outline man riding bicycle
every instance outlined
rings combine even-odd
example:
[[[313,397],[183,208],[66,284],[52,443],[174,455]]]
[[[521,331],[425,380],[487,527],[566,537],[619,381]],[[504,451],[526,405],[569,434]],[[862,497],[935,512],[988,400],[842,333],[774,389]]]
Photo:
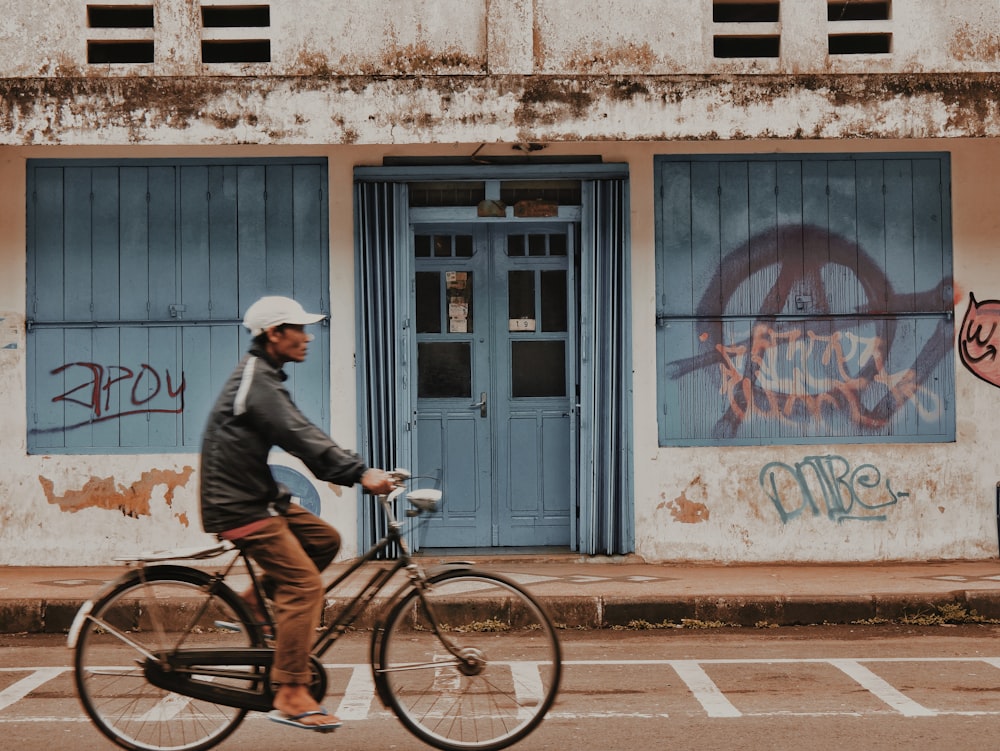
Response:
[[[243,323],[253,337],[251,347],[226,382],[210,414],[202,441],[200,483],[202,528],[243,548],[264,572],[264,587],[274,606],[276,624],[274,664],[271,673],[274,694],[272,720],[312,730],[333,730],[341,722],[320,706],[308,691],[310,646],[321,617],[324,587],[319,573],[333,561],[340,547],[340,535],[332,526],[299,505],[291,503],[290,492],[274,480],[267,462],[271,448],[277,446],[300,459],[318,479],[346,486],[358,483],[374,495],[392,492],[393,480],[385,470],[368,468],[358,455],[341,447],[297,409],[284,385],[284,363],[305,361],[311,336],[304,326],[322,321],[325,315],[308,313],[290,297],[263,297],[248,308]],[[242,595],[259,621],[263,622],[263,607],[252,588]]]

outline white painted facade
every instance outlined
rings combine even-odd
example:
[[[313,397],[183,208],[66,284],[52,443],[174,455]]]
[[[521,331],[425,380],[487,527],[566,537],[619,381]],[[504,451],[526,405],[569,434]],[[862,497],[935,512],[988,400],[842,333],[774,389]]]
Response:
[[[845,22],[849,30],[892,33],[891,54],[830,56],[826,52],[830,24],[824,0],[782,0],[780,22],[764,26],[783,40],[779,59],[713,59],[712,38],[731,30],[712,22],[712,1],[615,2],[551,0],[391,2],[382,13],[368,2],[330,4],[322,0],[289,0],[271,5],[269,29],[271,63],[204,65],[199,60],[202,39],[247,38],[246,30],[201,28],[198,2],[151,0],[156,16],[155,29],[87,29],[86,2],[54,0],[42,7],[3,0],[0,27],[0,269],[0,391],[5,409],[0,438],[0,565],[93,565],[133,550],[196,545],[208,540],[197,524],[197,454],[32,456],[26,452],[25,164],[28,159],[287,156],[320,156],[329,163],[331,303],[332,434],[347,446],[355,441],[353,168],[394,157],[510,156],[518,143],[541,143],[540,156],[581,156],[628,164],[630,177],[634,404],[635,553],[649,561],[801,562],[989,558],[998,555],[996,498],[1000,474],[992,448],[1000,439],[1000,390],[963,367],[955,350],[956,442],[940,444],[826,444],[715,448],[665,448],[657,440],[653,159],[655,155],[947,151],[951,155],[955,317],[957,332],[972,293],[980,300],[1000,299],[1000,266],[995,259],[1000,227],[995,195],[1000,165],[1000,6],[993,0],[896,0],[889,20]],[[878,468],[903,495],[880,522],[843,522],[805,514],[783,525],[757,479],[762,465],[829,453]],[[153,39],[157,58],[152,64],[88,66],[88,39]],[[319,484],[325,516],[344,533],[346,557],[356,554],[356,494]]]

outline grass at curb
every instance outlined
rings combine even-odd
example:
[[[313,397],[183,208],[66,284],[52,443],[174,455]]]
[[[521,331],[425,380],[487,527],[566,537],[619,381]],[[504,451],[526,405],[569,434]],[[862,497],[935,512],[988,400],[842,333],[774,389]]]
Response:
[[[889,625],[924,626],[947,626],[973,624],[1000,625],[1000,619],[986,617],[960,603],[949,603],[935,606],[929,610],[923,610],[911,613],[904,613],[897,618],[873,618],[854,620],[839,625],[864,625],[868,626]],[[623,625],[619,624],[608,626],[609,630],[618,631],[632,631],[686,629],[694,630],[736,628],[744,628],[742,624],[716,620],[682,619],[678,621],[665,620],[658,622],[651,622],[641,619],[634,619]],[[780,628],[782,624],[762,620],[754,623],[753,628],[764,629]],[[824,622],[810,625],[838,625],[830,622]]]

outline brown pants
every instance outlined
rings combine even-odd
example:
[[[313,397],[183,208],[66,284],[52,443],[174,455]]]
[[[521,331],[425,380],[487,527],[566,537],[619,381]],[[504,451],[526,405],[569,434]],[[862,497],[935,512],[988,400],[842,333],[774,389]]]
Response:
[[[324,585],[319,573],[335,558],[341,543],[340,535],[332,526],[299,505],[292,504],[285,515],[273,517],[266,526],[239,539],[238,543],[264,572],[264,586],[274,604],[276,624],[275,655],[271,676],[272,684],[308,684],[310,679],[309,655],[322,614]]]

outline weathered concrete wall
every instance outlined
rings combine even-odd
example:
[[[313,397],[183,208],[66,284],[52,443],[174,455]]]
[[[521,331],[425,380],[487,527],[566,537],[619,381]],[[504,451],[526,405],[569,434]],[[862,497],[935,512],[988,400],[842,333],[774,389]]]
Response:
[[[957,441],[950,444],[844,444],[726,448],[662,448],[657,445],[656,400],[653,155],[664,153],[734,153],[949,150],[952,154],[954,271],[956,331],[965,315],[970,292],[983,301],[1000,299],[1000,268],[994,261],[1000,222],[994,203],[995,174],[1000,170],[1000,142],[988,139],[956,139],[947,141],[836,142],[815,140],[779,141],[572,144],[550,145],[545,155],[600,155],[607,161],[628,162],[631,176],[635,405],[635,470],[637,553],[651,560],[752,561],[836,561],[996,557],[998,548],[994,501],[998,477],[994,448],[1000,438],[994,415],[1000,407],[1000,389],[976,377],[956,359]],[[160,155],[242,156],[288,154],[286,149],[254,147],[172,150],[118,147],[113,149],[32,147],[0,149],[0,267],[0,306],[4,339],[0,346],[0,390],[9,406],[0,441],[0,564],[76,564],[105,562],[111,555],[135,550],[198,544],[207,539],[197,528],[197,455],[75,456],[29,456],[25,455],[24,312],[24,159],[28,157],[145,157]],[[353,347],[353,237],[350,184],[353,165],[380,163],[384,155],[447,156],[471,152],[473,144],[411,148],[342,146],[308,150],[330,158],[331,298],[334,318],[343,325],[331,328],[333,434],[350,446],[355,423]],[[773,460],[793,465],[811,456],[836,456],[852,469],[868,463],[880,472],[880,493],[889,482],[899,501],[881,510],[882,520],[835,521],[822,512],[783,521],[758,481],[761,468]],[[324,514],[346,534],[345,555],[355,553],[355,496],[321,485]],[[486,147],[485,153],[510,153],[509,144]]]
[[[155,1],[153,29],[88,29],[86,5],[76,0],[55,0],[42,6],[0,0],[0,49],[4,50],[0,82],[0,143],[9,145],[190,144],[339,144],[496,143],[530,141],[798,138],[917,138],[1000,136],[995,92],[1000,82],[1000,6],[992,0],[960,3],[929,0],[893,4],[891,20],[828,22],[825,0],[781,4],[781,21],[771,24],[714,24],[711,0],[546,0],[526,1],[409,0],[384,4],[292,0],[271,4],[269,28],[203,28],[197,3]],[[780,57],[737,59],[712,57],[714,35],[746,32],[781,34]],[[87,64],[87,40],[145,40],[154,42],[155,61],[147,64]],[[271,62],[202,64],[202,40],[268,39]],[[828,55],[827,40],[832,31],[891,33],[893,50],[888,54]]]
[[[237,145],[251,143],[273,145],[563,142],[622,140],[638,141],[785,138],[935,138],[1000,136],[1000,108],[994,95],[1000,86],[1000,74],[803,76],[647,77],[440,77],[429,80],[368,77],[235,79],[197,78],[89,79],[0,79],[0,145],[103,145],[124,144],[197,145]]]
[[[955,351],[957,434],[953,444],[836,444],[718,448],[657,448],[656,414],[648,406],[656,403],[655,334],[648,325],[655,314],[654,269],[648,264],[653,245],[652,154],[663,152],[663,144],[639,146],[646,158],[630,153],[633,199],[633,313],[635,324],[636,547],[651,560],[794,561],[844,561],[996,558],[999,552],[995,500],[1000,473],[993,448],[999,435],[994,413],[1000,406],[1000,391],[963,367]],[[979,301],[1000,299],[1000,266],[995,262],[1000,226],[994,199],[1000,144],[994,140],[860,142],[773,142],[753,144],[752,149],[758,152],[835,151],[880,151],[945,150],[951,152],[954,270],[955,328],[958,339],[971,292]],[[833,457],[839,471],[870,465],[869,478],[878,480],[874,488],[855,488],[866,501],[889,504],[877,511],[854,508],[863,519],[837,521],[825,505],[821,486],[811,482],[811,498],[818,503],[818,515],[808,509],[785,523],[758,478],[767,463],[780,462],[790,466],[809,461],[809,457]],[[670,144],[670,151],[744,153],[750,144]],[[789,512],[811,501],[794,487],[781,499]]]
[[[996,556],[994,427],[999,391],[956,363],[957,442],[949,444],[670,449],[658,448],[655,415],[643,406],[656,403],[653,193],[652,158],[657,153],[952,150],[956,329],[972,292],[981,300],[1000,299],[1000,267],[993,261],[1000,224],[992,196],[1000,163],[1000,5],[994,0],[916,0],[894,3],[889,21],[846,22],[836,30],[892,33],[892,52],[880,55],[827,55],[826,0],[783,2],[781,20],[761,30],[782,35],[780,58],[713,59],[712,36],[743,31],[746,25],[713,24],[711,0],[397,0],[387,3],[292,0],[272,4],[269,29],[203,29],[196,2],[156,0],[154,29],[89,29],[80,0],[52,0],[43,4],[0,0],[0,392],[7,408],[0,437],[0,564],[100,564],[118,552],[199,544],[196,455],[34,456],[25,455],[25,158],[323,155],[330,159],[331,298],[340,327],[332,328],[333,432],[348,445],[354,429],[352,167],[392,156],[509,156],[517,142],[542,142],[545,155],[595,155],[629,164],[631,170],[635,363],[635,464],[637,552],[651,560],[816,561]],[[873,465],[905,495],[885,513],[885,520],[835,523],[822,515],[782,522],[756,480],[762,465],[836,454],[851,466]],[[204,65],[200,57],[202,40],[260,38],[271,40],[271,63]],[[87,65],[87,40],[152,39],[157,53],[153,64]],[[355,549],[355,497],[321,486],[325,515],[343,531],[348,555]]]
[[[246,6],[244,0],[218,0],[200,4],[182,0],[127,0],[94,5],[151,5],[155,12],[153,28],[92,28],[82,0],[51,0],[43,4],[1,0],[0,46],[4,51],[4,77],[64,77],[201,76],[422,75],[585,74],[656,75],[746,73],[984,72],[997,70],[1000,63],[1000,7],[991,0],[915,0],[893,3],[889,20],[827,21],[827,0],[799,0],[781,3],[779,20],[772,23],[714,23],[712,0],[413,0],[329,2],[325,0],[284,0],[270,4],[270,27],[207,28],[202,25],[201,6]],[[201,41],[260,39],[271,41],[271,59],[269,63],[205,65],[201,61]],[[154,63],[129,65],[88,65],[87,41],[154,41]],[[739,59],[713,58],[713,37],[727,35],[775,35],[781,38],[780,57]],[[828,34],[875,32],[893,36],[889,54],[828,55]]]
[[[27,415],[25,304],[26,257],[25,210],[25,160],[29,158],[141,158],[199,156],[231,157],[288,155],[288,150],[237,149],[217,150],[115,148],[95,149],[0,149],[0,393],[3,397],[4,413],[0,434],[0,565],[91,565],[109,562],[115,555],[212,543],[212,538],[201,531],[198,504],[198,453],[114,455],[26,455]],[[330,195],[330,221],[337,238],[331,241],[331,280],[336,293],[331,299],[331,313],[342,326],[332,327],[331,396],[333,433],[344,446],[355,445],[353,300],[352,169],[348,160],[332,160],[330,170],[339,188]],[[357,537],[356,491],[315,481],[323,516],[340,530],[344,543],[343,555],[354,555]],[[281,452],[274,452],[270,461],[290,466],[310,477],[299,461]],[[328,151],[296,149],[296,155],[330,155]]]

